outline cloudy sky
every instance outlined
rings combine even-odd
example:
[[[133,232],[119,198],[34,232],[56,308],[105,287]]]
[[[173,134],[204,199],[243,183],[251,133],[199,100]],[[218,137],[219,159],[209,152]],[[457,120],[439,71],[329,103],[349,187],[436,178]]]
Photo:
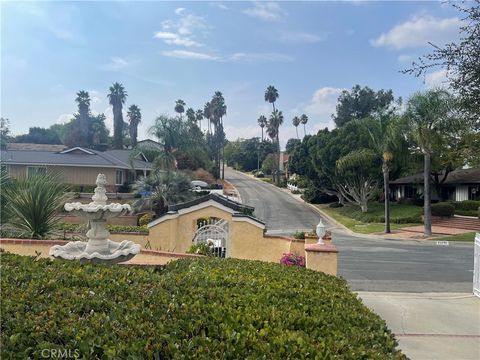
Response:
[[[313,133],[332,124],[331,118],[340,92],[357,84],[375,89],[393,89],[395,95],[406,98],[414,92],[443,83],[443,71],[433,71],[425,79],[399,74],[415,58],[430,51],[428,40],[439,45],[458,39],[459,15],[453,8],[438,1],[420,2],[319,1],[315,2],[128,2],[1,2],[1,116],[10,118],[12,134],[26,133],[31,125],[44,127],[67,121],[76,110],[75,92],[86,89],[91,95],[93,113],[106,113],[108,127],[112,126],[112,114],[106,97],[109,86],[116,80],[124,85],[128,93],[127,105],[136,104],[141,108],[143,116],[139,137],[146,138],[148,129],[159,114],[173,114],[175,100],[181,98],[194,109],[202,108],[216,90],[222,91],[227,103],[226,132],[228,138],[261,136],[257,120],[260,114],[269,115],[272,106],[264,102],[264,91],[268,85],[275,85],[280,95],[276,105],[285,114],[285,121],[280,131],[282,143],[296,134],[291,122],[293,116],[305,113],[309,116],[306,132]]]

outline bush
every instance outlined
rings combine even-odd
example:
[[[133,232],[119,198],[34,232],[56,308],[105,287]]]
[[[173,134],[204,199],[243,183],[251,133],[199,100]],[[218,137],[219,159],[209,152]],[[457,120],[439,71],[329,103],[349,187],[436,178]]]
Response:
[[[469,210],[473,211],[477,211],[480,206],[480,201],[472,200],[468,200],[464,201],[455,201],[449,202],[454,206],[455,210],[463,210],[467,211]]]
[[[255,173],[254,176],[258,178],[264,178],[265,176],[265,174],[261,171],[259,171]]]
[[[304,267],[306,266],[305,257],[301,256],[291,253],[284,253],[280,261],[281,264],[288,266],[293,266]]]
[[[333,195],[329,195],[322,192],[317,189],[313,188],[307,187],[304,192],[304,200],[307,202],[314,204],[321,204],[330,203],[335,201],[339,201],[337,197]]]
[[[305,232],[295,232],[293,236],[296,239],[301,240],[305,239]]]
[[[213,250],[213,243],[206,241],[208,242],[202,242],[197,244],[193,244],[186,253],[208,256],[212,256],[214,255]]]
[[[153,220],[153,215],[149,213],[145,213],[139,218],[138,223],[139,226],[145,226]]]
[[[81,359],[167,359],[178,358],[191,359],[296,358],[301,356],[326,359],[401,359],[401,354],[396,351],[397,342],[383,320],[367,308],[348,287],[345,280],[307,269],[257,261],[205,257],[173,261],[164,267],[142,267],[81,264],[71,261],[54,261],[47,259],[36,259],[4,253],[2,259],[0,325],[1,357],[5,359],[25,358],[39,358],[42,349],[78,349]]]
[[[340,208],[344,206],[345,205],[337,202],[335,202],[328,205],[331,208]]]
[[[209,172],[203,169],[204,168],[200,168],[198,169],[193,171],[189,170],[185,170],[186,175],[193,180],[198,180],[203,181],[209,184],[215,183],[215,179],[213,175]]]
[[[432,216],[450,217],[454,215],[455,210],[454,206],[448,203],[437,203],[431,205],[431,212]]]

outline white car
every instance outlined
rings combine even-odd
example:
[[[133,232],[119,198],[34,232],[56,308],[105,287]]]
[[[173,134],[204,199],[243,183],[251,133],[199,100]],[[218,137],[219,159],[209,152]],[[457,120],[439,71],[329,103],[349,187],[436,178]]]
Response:
[[[208,189],[209,187],[209,186],[206,182],[198,180],[194,180],[190,182],[192,188],[194,188],[196,190]]]

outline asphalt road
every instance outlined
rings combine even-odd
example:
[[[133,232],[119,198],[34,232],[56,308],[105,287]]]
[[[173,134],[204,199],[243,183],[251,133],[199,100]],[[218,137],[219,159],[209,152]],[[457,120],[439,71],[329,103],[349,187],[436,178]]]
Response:
[[[448,246],[440,246],[433,242],[419,241],[371,239],[351,236],[332,228],[334,244],[339,248],[338,274],[347,280],[352,289],[358,291],[440,292],[471,292],[473,273],[473,244],[452,243]],[[290,234],[298,230],[311,230],[318,222],[320,215],[307,204],[302,203],[283,191],[269,184],[259,181],[227,168],[224,175],[237,189],[244,203],[255,207],[255,215],[266,223],[267,230],[271,233]]]

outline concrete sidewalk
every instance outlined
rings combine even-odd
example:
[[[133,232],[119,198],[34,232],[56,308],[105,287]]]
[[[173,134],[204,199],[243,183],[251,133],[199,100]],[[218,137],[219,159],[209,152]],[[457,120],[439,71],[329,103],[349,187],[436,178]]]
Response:
[[[395,335],[399,342],[399,349],[412,360],[480,360],[480,299],[471,294],[463,293],[414,293],[358,292],[359,296],[367,306],[384,319],[389,327]]]

